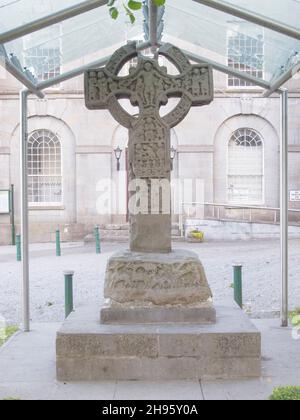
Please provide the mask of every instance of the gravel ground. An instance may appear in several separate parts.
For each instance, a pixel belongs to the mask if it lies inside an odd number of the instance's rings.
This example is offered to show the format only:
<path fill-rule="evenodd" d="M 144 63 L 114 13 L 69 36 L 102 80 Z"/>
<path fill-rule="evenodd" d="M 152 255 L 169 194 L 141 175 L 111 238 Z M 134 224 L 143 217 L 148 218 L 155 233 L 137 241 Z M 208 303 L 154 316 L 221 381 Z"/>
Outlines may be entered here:
<path fill-rule="evenodd" d="M 31 262 L 30 266 L 31 284 L 31 317 L 33 321 L 62 321 L 64 317 L 64 284 L 62 272 L 67 268 L 75 271 L 74 299 L 76 304 L 87 304 L 91 302 L 102 302 L 103 282 L 107 258 L 116 251 L 126 248 L 126 244 L 103 244 L 103 251 L 102 255 L 96 255 L 92 246 L 85 247 L 81 244 L 64 244 L 62 250 L 62 258 L 55 257 L 54 244 L 32 245 L 31 250 Z M 280 305 L 280 248 L 278 240 L 261 240 L 259 241 L 247 241 L 195 244 L 173 244 L 177 248 L 184 248 L 196 251 L 199 255 L 205 267 L 210 284 L 216 301 L 233 296 L 232 283 L 232 264 L 236 262 L 244 265 L 244 302 L 247 310 L 256 316 L 262 312 L 279 311 Z M 11 247 L 0 247 L 0 315 L 4 316 L 7 322 L 15 324 L 21 320 L 21 264 L 15 261 L 15 250 Z M 300 240 L 290 240 L 290 305 L 292 309 L 300 306 Z"/>

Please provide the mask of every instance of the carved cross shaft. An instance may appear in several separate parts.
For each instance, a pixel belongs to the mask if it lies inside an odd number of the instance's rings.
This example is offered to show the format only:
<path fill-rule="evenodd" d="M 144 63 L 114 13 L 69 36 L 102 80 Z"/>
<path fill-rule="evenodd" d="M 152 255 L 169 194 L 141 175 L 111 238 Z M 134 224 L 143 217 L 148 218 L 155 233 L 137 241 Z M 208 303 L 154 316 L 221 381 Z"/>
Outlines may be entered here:
<path fill-rule="evenodd" d="M 166 67 L 160 67 L 157 61 L 143 57 L 137 53 L 136 43 L 130 43 L 115 52 L 105 68 L 88 70 L 85 75 L 85 93 L 86 105 L 88 109 L 108 109 L 118 122 L 129 129 L 129 160 L 130 180 L 141 179 L 146 180 L 149 185 L 149 195 L 151 195 L 151 180 L 156 179 L 170 181 L 171 166 L 170 157 L 170 130 L 183 120 L 192 106 L 200 106 L 208 104 L 213 100 L 213 80 L 211 67 L 206 64 L 192 65 L 184 54 L 177 47 L 167 44 L 160 48 L 159 53 L 171 61 L 176 67 L 180 74 L 175 76 L 168 75 Z M 171 252 L 171 214 L 152 214 L 150 205 L 148 214 L 131 215 L 130 219 L 131 231 L 131 250 L 139 252 Z M 132 116 L 121 107 L 119 99 L 130 99 L 132 105 L 139 107 L 139 114 L 137 118 Z M 161 106 L 168 104 L 168 98 L 181 98 L 176 107 L 164 117 L 160 117 L 159 112 Z M 138 64 L 136 68 L 132 67 L 127 77 L 118 77 L 121 68 L 130 60 L 138 55 Z"/>

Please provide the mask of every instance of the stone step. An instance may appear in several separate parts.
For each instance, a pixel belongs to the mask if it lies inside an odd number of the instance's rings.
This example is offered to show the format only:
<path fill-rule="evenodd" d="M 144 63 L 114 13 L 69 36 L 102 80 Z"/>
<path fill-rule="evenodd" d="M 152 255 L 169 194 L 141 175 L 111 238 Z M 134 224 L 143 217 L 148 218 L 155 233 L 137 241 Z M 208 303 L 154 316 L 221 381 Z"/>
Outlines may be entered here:
<path fill-rule="evenodd" d="M 129 231 L 129 224 L 106 224 L 105 226 L 104 224 L 103 230 L 112 231 Z"/>
<path fill-rule="evenodd" d="M 79 307 L 67 318 L 57 335 L 57 380 L 62 381 L 138 380 L 156 381 L 160 380 L 231 379 L 245 379 L 261 377 L 261 335 L 248 318 L 237 306 L 216 306 L 218 320 L 217 324 L 212 325 L 182 324 L 178 323 L 141 325 L 137 324 L 125 325 L 101 325 L 99 318 L 100 307 L 91 305 Z"/>
<path fill-rule="evenodd" d="M 128 242 L 129 240 L 129 230 L 128 232 L 124 231 L 116 231 L 110 230 L 112 231 L 101 230 L 100 233 L 101 241 L 104 242 L 121 242 L 119 243 Z M 84 242 L 86 245 L 91 244 L 95 244 L 95 238 L 93 234 L 90 234 L 86 236 L 85 235 Z M 174 233 L 173 231 L 172 236 L 172 241 L 177 242 L 185 242 L 185 238 L 181 237 L 179 233 L 178 232 Z"/>
<path fill-rule="evenodd" d="M 112 231 L 114 230 L 109 231 L 101 230 L 100 233 L 101 241 L 104 242 L 121 242 L 119 243 L 128 242 L 129 240 L 129 232 L 123 231 Z M 84 242 L 86 245 L 91 244 L 95 244 L 95 238 L 93 234 L 89 234 L 84 238 Z"/>
<path fill-rule="evenodd" d="M 106 224 L 100 228 L 100 234 L 102 242 L 119 242 L 121 243 L 129 241 L 129 224 Z M 172 226 L 172 233 L 171 231 L 173 241 L 178 241 L 180 242 L 185 240 L 181 237 L 178 224 L 174 223 Z M 84 244 L 94 244 L 95 242 L 94 234 L 88 234 L 84 239 Z"/>

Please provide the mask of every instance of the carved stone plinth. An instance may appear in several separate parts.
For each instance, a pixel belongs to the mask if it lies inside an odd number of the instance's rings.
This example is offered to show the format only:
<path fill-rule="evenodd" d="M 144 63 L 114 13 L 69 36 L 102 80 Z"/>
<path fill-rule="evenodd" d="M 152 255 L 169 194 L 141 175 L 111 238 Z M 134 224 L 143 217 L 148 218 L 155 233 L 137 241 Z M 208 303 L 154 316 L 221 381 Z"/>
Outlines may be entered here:
<path fill-rule="evenodd" d="M 185 324 L 156 324 L 106 325 L 99 323 L 99 311 L 98 306 L 88 305 L 76 308 L 63 324 L 57 336 L 57 377 L 59 381 L 139 380 L 156 381 L 160 380 L 235 379 L 260 377 L 261 373 L 260 361 L 261 353 L 261 341 L 260 334 L 245 314 L 233 303 L 217 307 L 218 318 L 216 324 L 205 325 Z"/>
<path fill-rule="evenodd" d="M 108 304 L 102 307 L 101 312 L 101 323 L 105 324 L 119 325 L 142 324 L 214 324 L 216 321 L 216 312 L 211 303 L 208 302 L 194 307 L 184 307 L 180 306 L 168 307 L 162 307 L 158 306 L 152 307 L 131 307 L 120 305 L 112 305 Z"/>
<path fill-rule="evenodd" d="M 116 254 L 108 260 L 105 282 L 104 296 L 107 300 L 107 305 L 101 310 L 101 322 L 106 323 L 167 323 L 172 322 L 215 323 L 216 314 L 211 302 L 212 294 L 208 285 L 204 269 L 197 255 L 193 252 L 182 250 L 177 250 L 167 254 L 125 252 Z"/>

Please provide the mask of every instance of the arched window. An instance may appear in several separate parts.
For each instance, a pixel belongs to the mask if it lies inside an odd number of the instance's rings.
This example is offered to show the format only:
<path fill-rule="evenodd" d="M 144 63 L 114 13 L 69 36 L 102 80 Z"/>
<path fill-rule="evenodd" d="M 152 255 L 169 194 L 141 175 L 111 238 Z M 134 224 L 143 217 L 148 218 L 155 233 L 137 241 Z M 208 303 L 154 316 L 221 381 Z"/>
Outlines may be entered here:
<path fill-rule="evenodd" d="M 36 205 L 62 204 L 62 175 L 61 152 L 61 143 L 57 136 L 53 133 L 47 130 L 38 130 L 31 134 L 28 140 L 28 183 L 29 203 Z"/>
<path fill-rule="evenodd" d="M 243 128 L 234 132 L 229 142 L 228 153 L 228 202 L 234 204 L 247 204 L 256 205 L 263 204 L 264 198 L 264 147 L 262 138 L 254 129 Z"/>

